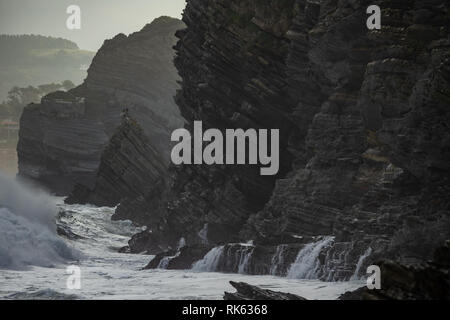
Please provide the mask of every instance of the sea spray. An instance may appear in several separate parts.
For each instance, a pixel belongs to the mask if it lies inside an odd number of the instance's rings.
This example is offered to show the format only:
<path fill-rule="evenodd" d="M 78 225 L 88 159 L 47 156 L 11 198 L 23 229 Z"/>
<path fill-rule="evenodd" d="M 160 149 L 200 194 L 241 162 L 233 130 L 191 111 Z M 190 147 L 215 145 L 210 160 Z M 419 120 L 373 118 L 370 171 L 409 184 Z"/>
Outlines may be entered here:
<path fill-rule="evenodd" d="M 42 191 L 31 187 L 22 182 L 20 182 L 16 179 L 6 176 L 0 173 L 0 207 L 6 208 L 11 212 L 28 220 L 42 225 L 46 227 L 50 230 L 56 231 L 55 217 L 57 212 L 56 207 L 56 201 L 51 197 Z"/>
<path fill-rule="evenodd" d="M 74 260 L 80 258 L 79 254 L 65 243 L 56 233 L 55 215 L 56 213 L 56 203 L 51 197 L 40 191 L 32 189 L 18 182 L 18 181 L 0 174 L 0 268 L 22 269 L 29 265 L 44 266 L 49 267 L 67 260 Z"/>

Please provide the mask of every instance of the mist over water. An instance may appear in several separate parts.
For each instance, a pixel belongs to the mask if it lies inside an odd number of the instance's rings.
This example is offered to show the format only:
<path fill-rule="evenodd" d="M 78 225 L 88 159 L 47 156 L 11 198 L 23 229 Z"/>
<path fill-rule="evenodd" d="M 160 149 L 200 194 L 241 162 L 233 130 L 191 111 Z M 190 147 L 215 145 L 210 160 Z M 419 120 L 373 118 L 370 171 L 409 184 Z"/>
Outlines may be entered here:
<path fill-rule="evenodd" d="M 75 250 L 70 247 L 57 235 L 55 219 L 57 211 L 56 206 L 56 201 L 43 192 L 32 188 L 0 173 L 0 268 L 23 269 L 30 265 L 50 267 L 68 260 L 78 259 L 79 255 Z"/>

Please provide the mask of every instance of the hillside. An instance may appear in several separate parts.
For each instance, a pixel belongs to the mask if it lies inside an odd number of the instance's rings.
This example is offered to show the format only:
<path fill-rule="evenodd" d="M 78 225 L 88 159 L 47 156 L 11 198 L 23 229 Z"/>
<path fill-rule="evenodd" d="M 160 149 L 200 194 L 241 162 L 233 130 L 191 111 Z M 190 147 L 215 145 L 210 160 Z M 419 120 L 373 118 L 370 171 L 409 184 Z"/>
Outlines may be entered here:
<path fill-rule="evenodd" d="M 47 37 L 38 35 L 0 35 L 0 101 L 5 100 L 9 90 L 15 86 L 21 87 L 30 85 L 35 86 L 45 83 L 59 82 L 65 80 L 70 80 L 76 84 L 80 84 L 86 76 L 86 71 L 95 53 L 90 51 L 80 50 L 76 44 L 68 40 L 60 38 Z"/>

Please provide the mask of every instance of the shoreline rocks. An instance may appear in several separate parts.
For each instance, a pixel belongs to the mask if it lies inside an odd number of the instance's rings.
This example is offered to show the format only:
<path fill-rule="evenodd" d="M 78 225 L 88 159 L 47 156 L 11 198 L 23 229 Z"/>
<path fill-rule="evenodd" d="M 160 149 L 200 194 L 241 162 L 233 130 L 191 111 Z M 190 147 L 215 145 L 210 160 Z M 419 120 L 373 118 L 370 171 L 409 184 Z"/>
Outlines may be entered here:
<path fill-rule="evenodd" d="M 412 264 L 400 263 L 388 260 L 377 263 L 381 271 L 381 290 L 369 290 L 365 286 L 352 292 L 346 292 L 338 298 L 341 300 L 446 300 L 450 299 L 450 243 L 448 240 L 446 245 L 439 247 L 435 252 L 433 260 L 419 264 Z"/>
<path fill-rule="evenodd" d="M 256 286 L 251 285 L 243 282 L 236 282 L 230 281 L 230 284 L 238 291 L 234 293 L 224 292 L 224 300 L 308 300 L 304 298 L 294 294 L 279 292 L 266 289 L 262 289 Z"/>

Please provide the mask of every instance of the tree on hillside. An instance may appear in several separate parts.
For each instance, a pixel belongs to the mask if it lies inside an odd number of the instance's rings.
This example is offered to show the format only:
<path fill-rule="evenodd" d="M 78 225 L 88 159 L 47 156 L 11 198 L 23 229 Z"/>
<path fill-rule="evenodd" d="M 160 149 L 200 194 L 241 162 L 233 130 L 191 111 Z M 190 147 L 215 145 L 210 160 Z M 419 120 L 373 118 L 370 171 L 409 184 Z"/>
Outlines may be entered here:
<path fill-rule="evenodd" d="M 75 84 L 71 81 L 70 80 L 66 80 L 62 82 L 62 84 L 63 88 L 67 91 L 71 89 L 75 88 Z"/>
<path fill-rule="evenodd" d="M 63 89 L 67 91 L 75 87 L 72 81 L 66 80 L 61 83 L 53 83 L 40 85 L 36 87 L 33 86 L 23 87 L 14 86 L 8 93 L 7 99 L 0 106 L 0 119 L 10 118 L 15 120 L 19 119 L 25 106 L 31 103 L 38 103 L 42 97 L 50 93 Z"/>

